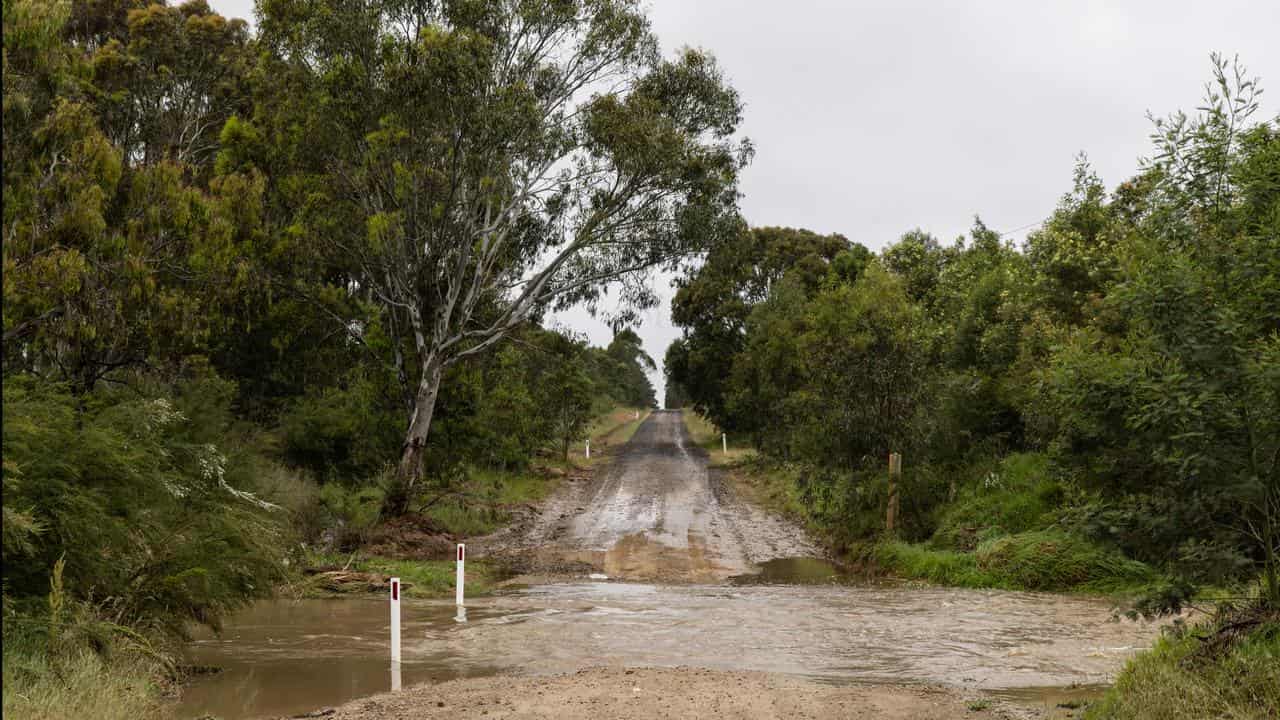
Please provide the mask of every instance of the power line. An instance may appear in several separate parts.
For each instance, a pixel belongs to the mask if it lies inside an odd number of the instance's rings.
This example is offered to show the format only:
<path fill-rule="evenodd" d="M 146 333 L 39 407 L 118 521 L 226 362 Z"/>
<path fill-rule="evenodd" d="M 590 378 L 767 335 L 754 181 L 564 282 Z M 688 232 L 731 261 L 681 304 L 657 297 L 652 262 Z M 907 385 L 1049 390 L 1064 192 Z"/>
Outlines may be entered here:
<path fill-rule="evenodd" d="M 1026 229 L 1041 225 L 1048 221 L 1053 216 L 1047 216 L 1046 218 L 1006 231 L 997 231 L 997 235 L 1002 237 L 1016 233 Z"/>

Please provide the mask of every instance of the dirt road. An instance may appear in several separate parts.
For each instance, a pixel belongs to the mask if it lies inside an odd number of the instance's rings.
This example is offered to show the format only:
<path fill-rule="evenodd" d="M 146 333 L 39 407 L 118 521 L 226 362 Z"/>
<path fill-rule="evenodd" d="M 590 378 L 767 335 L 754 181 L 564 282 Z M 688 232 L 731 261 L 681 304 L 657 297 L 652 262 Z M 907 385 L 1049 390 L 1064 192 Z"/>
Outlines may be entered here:
<path fill-rule="evenodd" d="M 225 635 L 198 641 L 192 663 L 227 668 L 188 691 L 180 717 L 306 717 L 297 712 L 324 704 L 339 706 L 310 716 L 366 720 L 389 718 L 783 718 L 1058 718 L 1056 692 L 1068 692 L 1071 709 L 1110 680 L 1127 657 L 1149 645 L 1159 625 L 1113 620 L 1106 601 L 1070 596 L 865 583 L 800 583 L 800 567 L 832 567 L 799 528 L 736 499 L 708 467 L 706 453 L 689 441 L 680 413 L 655 413 L 588 478 L 566 480 L 550 499 L 503 532 L 471 542 L 473 555 L 502 556 L 531 572 L 503 593 L 468 600 L 465 615 L 449 601 L 405 602 L 403 666 L 388 671 L 387 613 L 384 601 L 278 601 L 262 604 L 232 620 Z M 760 570 L 760 577 L 725 579 Z M 404 692 L 384 692 L 403 683 Z"/>
<path fill-rule="evenodd" d="M 706 452 L 690 442 L 679 411 L 656 411 L 639 427 L 629 443 L 622 446 L 610 464 L 589 481 L 566 482 L 536 513 L 502 533 L 472 543 L 473 554 L 520 556 L 530 571 L 589 570 L 617 579 L 671 582 L 712 582 L 751 571 L 755 564 L 777 558 L 816 556 L 823 554 L 799 527 L 737 500 L 708 470 Z"/>
<path fill-rule="evenodd" d="M 387 717 L 413 720 L 471 718 L 555 718 L 559 720 L 646 720 L 650 718 L 732 718 L 736 719 L 843 718 L 862 720 L 940 720 L 961 717 L 977 720 L 1020 716 L 1002 703 L 967 699 L 957 691 L 940 688 L 886 686 L 837 687 L 774 674 L 743 672 L 723 672 L 690 668 L 654 669 L 591 668 L 574 674 L 547 678 L 487 678 L 445 682 L 353 702 L 324 717 L 334 720 L 380 720 Z"/>

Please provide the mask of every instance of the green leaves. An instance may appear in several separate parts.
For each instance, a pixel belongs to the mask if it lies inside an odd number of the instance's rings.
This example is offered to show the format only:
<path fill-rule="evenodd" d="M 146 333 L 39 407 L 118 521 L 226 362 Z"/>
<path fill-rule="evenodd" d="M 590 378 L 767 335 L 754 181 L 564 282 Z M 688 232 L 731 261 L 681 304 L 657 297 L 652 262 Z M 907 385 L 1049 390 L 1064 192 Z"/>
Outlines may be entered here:
<path fill-rule="evenodd" d="M 222 614 L 268 592 L 278 557 L 273 545 L 279 529 L 256 497 L 245 459 L 208 441 L 211 436 L 221 439 L 226 431 L 210 388 L 194 384 L 184 389 L 190 397 L 129 399 L 103 394 L 77 400 L 58 387 L 10 376 L 4 388 L 4 442 L 6 503 L 23 514 L 25 534 L 11 542 L 6 526 L 6 594 L 21 599 L 41 596 L 48 587 L 48 573 L 58 562 L 69 595 L 79 600 L 111 598 L 120 622 L 182 635 L 186 621 L 215 623 Z"/>

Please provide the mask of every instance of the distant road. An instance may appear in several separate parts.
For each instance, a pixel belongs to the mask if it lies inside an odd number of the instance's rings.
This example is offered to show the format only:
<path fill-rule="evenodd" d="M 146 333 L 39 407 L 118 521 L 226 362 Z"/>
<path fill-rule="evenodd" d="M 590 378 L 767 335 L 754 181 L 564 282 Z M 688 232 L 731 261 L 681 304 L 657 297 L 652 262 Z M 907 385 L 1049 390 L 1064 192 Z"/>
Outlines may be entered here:
<path fill-rule="evenodd" d="M 532 517 L 481 545 L 492 551 L 534 552 L 545 568 L 565 563 L 588 564 L 609 578 L 674 582 L 712 582 L 751 571 L 754 564 L 777 558 L 816 556 L 823 554 L 798 526 L 740 501 L 710 474 L 705 451 L 690 442 L 680 411 L 657 411 L 644 421 L 607 467 L 597 470 L 595 479 L 567 483 Z"/>

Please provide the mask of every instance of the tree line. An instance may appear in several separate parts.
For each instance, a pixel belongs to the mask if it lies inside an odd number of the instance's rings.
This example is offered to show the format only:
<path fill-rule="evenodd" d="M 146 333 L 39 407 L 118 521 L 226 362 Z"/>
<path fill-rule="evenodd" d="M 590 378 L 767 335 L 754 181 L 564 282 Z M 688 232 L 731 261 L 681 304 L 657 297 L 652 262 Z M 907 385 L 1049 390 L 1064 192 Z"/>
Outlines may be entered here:
<path fill-rule="evenodd" d="M 176 5 L 148 0 L 5 0 L 3 142 L 4 601 L 7 673 L 11 632 L 47 648 L 77 632 L 79 639 L 177 637 L 191 621 L 215 625 L 226 612 L 271 592 L 308 533 L 342 515 L 352 492 L 377 486 L 382 516 L 412 512 L 478 470 L 521 472 L 535 456 L 565 457 L 595 416 L 617 405 L 653 407 L 652 363 L 630 325 L 656 300 L 643 275 L 681 260 L 738 227 L 736 180 L 751 148 L 735 137 L 741 104 L 709 55 L 689 48 L 664 57 L 638 3 L 618 0 L 446 2 L 262 0 L 256 29 L 216 14 L 201 0 Z M 543 324 L 546 313 L 582 303 L 594 308 L 607 296 L 616 304 L 613 342 L 603 349 Z"/>
<path fill-rule="evenodd" d="M 714 248 L 701 266 L 683 277 L 673 303 L 673 319 L 683 333 L 667 350 L 668 399 L 690 405 L 773 460 L 798 468 L 794 494 L 807 514 L 845 544 L 877 536 L 883 529 L 886 457 L 896 451 L 905 457 L 903 537 L 957 550 L 1019 530 L 1059 528 L 1155 567 L 1169 579 L 1156 603 L 1174 604 L 1197 586 L 1263 578 L 1268 597 L 1280 603 L 1277 557 L 1280 533 L 1280 122 L 1255 119 L 1260 88 L 1241 68 L 1214 56 L 1214 78 L 1201 110 L 1154 120 L 1153 153 L 1134 177 L 1108 191 L 1082 155 L 1055 211 L 1019 245 L 977 220 L 969 235 L 948 244 L 916 229 L 876 253 L 842 236 L 785 228 L 753 228 Z M 1000 459 L 1022 454 L 1035 457 L 1035 492 L 1049 493 L 1047 516 L 1021 526 L 999 520 L 1018 497 L 957 529 L 947 518 L 959 499 L 995 493 L 1002 481 Z"/>

